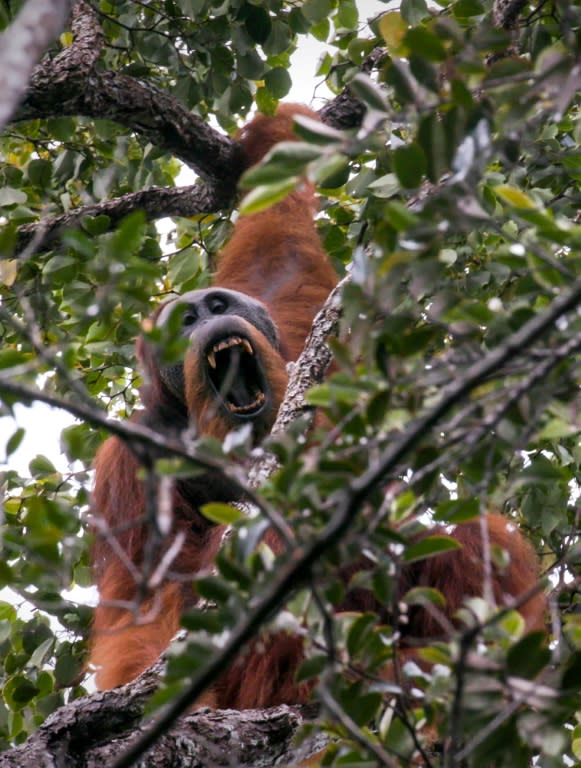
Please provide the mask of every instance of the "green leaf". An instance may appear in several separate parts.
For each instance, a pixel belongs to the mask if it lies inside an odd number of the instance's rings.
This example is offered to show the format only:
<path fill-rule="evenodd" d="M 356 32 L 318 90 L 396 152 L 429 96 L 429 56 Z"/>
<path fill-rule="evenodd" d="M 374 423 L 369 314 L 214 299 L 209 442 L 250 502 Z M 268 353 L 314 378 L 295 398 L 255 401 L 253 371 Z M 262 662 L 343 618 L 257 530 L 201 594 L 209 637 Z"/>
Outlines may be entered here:
<path fill-rule="evenodd" d="M 52 174 L 52 165 L 50 161 L 43 159 L 32 159 L 28 165 L 26 170 L 30 183 L 44 189 L 50 186 Z"/>
<path fill-rule="evenodd" d="M 12 455 L 18 448 L 20 446 L 25 435 L 25 430 L 20 427 L 14 432 L 8 440 L 6 444 L 6 456 Z"/>
<path fill-rule="evenodd" d="M 30 657 L 27 666 L 41 668 L 44 664 L 52 650 L 56 642 L 56 638 L 52 636 L 46 638 L 34 651 Z"/>
<path fill-rule="evenodd" d="M 298 683 L 315 678 L 322 674 L 329 662 L 328 656 L 325 653 L 308 657 L 300 665 L 295 676 L 295 681 Z"/>
<path fill-rule="evenodd" d="M 318 22 L 327 19 L 332 10 L 332 5 L 330 0 L 305 0 L 301 8 L 302 13 L 310 22 Z"/>
<path fill-rule="evenodd" d="M 308 163 L 321 157 L 321 149 L 310 144 L 299 142 L 290 141 L 279 144 L 269 152 L 262 164 L 252 168 L 243 175 L 240 184 L 243 188 L 248 188 L 280 182 L 283 178 L 296 176 L 304 173 Z"/>
<path fill-rule="evenodd" d="M 251 49 L 244 54 L 237 57 L 237 69 L 240 76 L 252 80 L 258 80 L 262 78 L 264 73 L 265 63 L 258 54 L 255 49 Z"/>
<path fill-rule="evenodd" d="M 272 26 L 272 21 L 266 8 L 260 7 L 253 5 L 247 4 L 244 6 L 245 14 L 245 18 L 244 23 L 246 31 L 249 35 L 256 43 L 261 44 L 265 43 L 270 34 Z"/>
<path fill-rule="evenodd" d="M 453 537 L 444 535 L 432 535 L 424 538 L 406 548 L 403 559 L 407 562 L 412 562 L 432 557 L 461 548 L 461 545 Z"/>
<path fill-rule="evenodd" d="M 143 211 L 139 209 L 127 215 L 122 221 L 112 238 L 112 242 L 114 249 L 111 255 L 122 254 L 126 257 L 127 253 L 133 253 L 137 252 L 141 245 L 145 235 L 146 219 Z"/>
<path fill-rule="evenodd" d="M 410 25 L 414 26 L 420 23 L 424 19 L 430 16 L 430 11 L 425 0 L 402 0 L 401 7 L 401 12 L 403 17 Z"/>
<path fill-rule="evenodd" d="M 354 0 L 340 0 L 338 10 L 336 15 L 335 24 L 337 27 L 341 27 L 345 29 L 352 30 L 356 29 L 359 20 L 359 16 L 357 6 Z"/>
<path fill-rule="evenodd" d="M 459 0 L 452 5 L 452 12 L 455 17 L 459 19 L 464 19 L 476 16 L 480 16 L 484 14 L 484 8 L 480 0 Z"/>
<path fill-rule="evenodd" d="M 559 418 L 553 418 L 548 421 L 537 434 L 536 438 L 540 440 L 559 440 L 568 437 L 572 437 L 579 433 L 579 427 L 572 423 L 566 422 Z"/>
<path fill-rule="evenodd" d="M 191 461 L 179 458 L 166 458 L 155 461 L 155 469 L 158 474 L 172 476 L 178 478 L 189 478 L 198 476 L 206 472 L 205 468 L 201 466 L 197 466 Z"/>
<path fill-rule="evenodd" d="M 39 690 L 35 684 L 26 678 L 21 676 L 16 676 L 9 679 L 3 690 L 4 699 L 10 708 L 14 710 L 19 710 L 27 704 L 38 694 Z"/>
<path fill-rule="evenodd" d="M 272 27 L 269 35 L 263 46 L 264 53 L 269 57 L 271 63 L 274 63 L 273 58 L 282 54 L 284 56 L 292 45 L 292 33 L 287 21 L 287 17 L 271 17 Z"/>
<path fill-rule="evenodd" d="M 444 172 L 448 170 L 449 166 L 449 153 L 448 140 L 442 120 L 435 114 L 430 114 L 421 119 L 418 129 L 418 143 L 422 148 L 427 159 L 427 173 L 429 178 L 433 183 L 437 183 Z"/>
<path fill-rule="evenodd" d="M 195 589 L 200 596 L 208 600 L 213 601 L 219 604 L 227 602 L 228 600 L 235 592 L 231 586 L 222 579 L 215 576 L 206 576 L 195 581 Z"/>
<path fill-rule="evenodd" d="M 70 461 L 80 460 L 88 463 L 92 461 L 96 451 L 100 442 L 98 432 L 90 428 L 85 424 L 74 424 L 63 429 L 61 433 L 61 444 Z"/>
<path fill-rule="evenodd" d="M 286 96 L 292 86 L 292 80 L 287 70 L 281 67 L 277 67 L 267 72 L 264 77 L 265 84 L 268 89 L 276 99 L 280 99 Z"/>
<path fill-rule="evenodd" d="M 399 147 L 393 152 L 393 162 L 394 170 L 403 187 L 411 189 L 416 188 L 420 185 L 427 170 L 427 166 L 426 157 L 423 150 L 419 144 L 415 142 L 408 145 Z"/>
<path fill-rule="evenodd" d="M 398 231 L 404 231 L 417 223 L 418 217 L 404 205 L 394 200 L 385 206 L 385 215 L 390 224 Z"/>
<path fill-rule="evenodd" d="M 383 700 L 380 692 L 370 692 L 356 697 L 352 702 L 350 709 L 351 716 L 361 729 L 368 724 L 372 719 L 376 717 Z"/>
<path fill-rule="evenodd" d="M 246 518 L 240 510 L 233 506 L 228 504 L 215 502 L 202 505 L 199 510 L 205 518 L 217 524 L 226 525 L 231 525 Z"/>
<path fill-rule="evenodd" d="M 212 634 L 216 634 L 224 631 L 225 628 L 223 619 L 218 610 L 205 610 L 203 611 L 192 611 L 183 615 L 181 619 L 181 625 L 190 631 L 204 631 Z"/>
<path fill-rule="evenodd" d="M 350 87 L 354 94 L 370 108 L 375 112 L 389 114 L 389 104 L 386 96 L 383 90 L 367 75 L 359 73 L 352 80 Z"/>
<path fill-rule="evenodd" d="M 404 601 L 409 605 L 415 605 L 420 606 L 433 605 L 441 609 L 445 608 L 446 602 L 445 598 L 439 590 L 428 587 L 417 587 L 409 590 L 404 597 Z"/>
<path fill-rule="evenodd" d="M 335 143 L 343 144 L 345 137 L 342 132 L 312 118 L 302 115 L 296 115 L 295 120 L 295 130 L 297 135 L 314 144 L 318 144 L 327 145 Z"/>
<path fill-rule="evenodd" d="M 250 570 L 236 561 L 231 560 L 222 550 L 217 557 L 217 564 L 220 574 L 229 581 L 234 583 L 244 590 L 251 590 L 254 582 L 254 579 Z M 251 524 L 244 529 L 247 534 L 240 549 L 240 553 L 244 559 L 254 552 L 260 539 L 254 541 L 254 545 L 251 550 L 246 548 L 252 544 L 253 535 L 252 526 Z M 266 521 L 259 521 L 260 524 Z"/>
<path fill-rule="evenodd" d="M 313 164 L 312 175 L 313 180 L 321 187 L 327 189 L 336 189 L 344 185 L 348 181 L 350 172 L 350 164 L 347 158 L 340 154 L 332 154 Z"/>
<path fill-rule="evenodd" d="M 50 460 L 46 456 L 38 455 L 29 462 L 29 470 L 33 476 L 39 478 L 48 475 L 56 474 L 56 469 Z"/>
<path fill-rule="evenodd" d="M 372 613 L 363 613 L 357 617 L 350 627 L 347 637 L 347 649 L 350 656 L 356 656 L 363 646 L 369 634 L 373 629 L 377 622 L 377 616 Z"/>
<path fill-rule="evenodd" d="M 379 24 L 379 30 L 386 44 L 388 52 L 393 56 L 401 56 L 407 54 L 403 41 L 408 29 L 408 24 L 404 19 L 399 11 L 391 11 L 382 15 Z"/>
<path fill-rule="evenodd" d="M 424 27 L 416 27 L 408 30 L 404 38 L 404 42 L 411 52 L 423 58 L 438 62 L 446 60 L 446 50 L 441 40 L 431 31 Z"/>
<path fill-rule="evenodd" d="M 499 185 L 494 188 L 494 190 L 497 196 L 517 209 L 526 209 L 537 208 L 537 205 L 530 197 L 520 190 L 514 187 L 507 185 Z"/>
<path fill-rule="evenodd" d="M 549 662 L 551 657 L 550 650 L 547 645 L 547 637 L 545 632 L 541 631 L 538 631 L 529 633 L 511 647 L 507 655 L 507 668 L 508 674 L 531 680 L 535 678 Z"/>
<path fill-rule="evenodd" d="M 54 672 L 57 683 L 61 686 L 69 686 L 74 684 L 79 678 L 83 671 L 83 659 L 81 655 L 77 656 L 68 651 L 59 656 L 56 663 Z"/>
<path fill-rule="evenodd" d="M 95 236 L 105 233 L 111 228 L 111 220 L 109 216 L 105 215 L 91 216 L 88 215 L 83 217 L 82 222 L 83 227 L 92 235 Z"/>
<path fill-rule="evenodd" d="M 479 516 L 480 508 L 480 503 L 479 499 L 474 498 L 470 499 L 448 500 L 440 503 L 436 508 L 434 516 L 434 520 L 454 524 L 464 522 L 475 519 Z"/>
<path fill-rule="evenodd" d="M 319 21 L 313 24 L 310 29 L 310 33 L 315 39 L 321 41 L 319 42 L 325 43 L 328 41 L 331 31 L 331 26 L 329 18 L 324 18 Z"/>
<path fill-rule="evenodd" d="M 276 183 L 258 186 L 247 194 L 241 203 L 240 210 L 240 215 L 247 215 L 257 213 L 266 209 L 283 199 L 294 190 L 299 182 L 299 177 L 293 176 Z"/>
<path fill-rule="evenodd" d="M 30 360 L 30 355 L 15 349 L 4 349 L 0 351 L 0 369 L 12 368 L 16 366 L 23 365 Z"/>
<path fill-rule="evenodd" d="M 189 248 L 185 248 L 172 256 L 169 265 L 168 274 L 174 287 L 180 285 L 193 277 L 200 269 L 200 263 L 197 252 Z"/>
<path fill-rule="evenodd" d="M 271 115 L 275 113 L 278 102 L 277 101 L 266 87 L 258 87 L 255 97 L 257 109 L 264 114 Z"/>
<path fill-rule="evenodd" d="M 544 456 L 538 455 L 531 461 L 530 465 L 524 468 L 521 473 L 521 477 L 528 481 L 543 483 L 557 482 L 563 479 L 561 471 L 556 465 Z"/>
<path fill-rule="evenodd" d="M 0 207 L 10 206 L 20 204 L 24 204 L 28 200 L 26 193 L 19 189 L 12 188 L 8 186 L 0 187 Z"/>
<path fill-rule="evenodd" d="M 16 620 L 16 610 L 14 605 L 0 600 L 0 621 L 12 623 Z"/>

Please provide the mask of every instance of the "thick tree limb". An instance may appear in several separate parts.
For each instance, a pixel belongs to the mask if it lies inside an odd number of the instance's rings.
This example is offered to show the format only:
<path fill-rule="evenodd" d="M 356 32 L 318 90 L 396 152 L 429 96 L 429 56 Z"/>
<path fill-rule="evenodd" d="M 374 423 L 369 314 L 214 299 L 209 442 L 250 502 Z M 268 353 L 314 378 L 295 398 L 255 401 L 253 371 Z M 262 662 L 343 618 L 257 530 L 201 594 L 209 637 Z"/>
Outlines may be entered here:
<path fill-rule="evenodd" d="M 14 121 L 67 116 L 84 116 L 111 120 L 127 126 L 158 148 L 176 157 L 192 168 L 203 178 L 219 187 L 234 178 L 238 178 L 243 168 L 242 155 L 237 143 L 213 129 L 201 118 L 191 113 L 170 95 L 151 85 L 119 73 L 93 70 L 88 76 L 71 74 L 65 66 L 61 70 L 43 72 L 42 77 L 35 78 L 21 107 L 14 116 Z"/>
<path fill-rule="evenodd" d="M 193 712 L 179 722 L 178 726 L 165 734 L 140 762 L 141 768 L 155 768 L 172 765 L 176 768 L 205 768 L 209 766 L 251 766 L 255 768 L 269 768 L 274 765 L 294 764 L 323 748 L 326 739 L 322 735 L 307 741 L 299 748 L 293 746 L 292 741 L 305 717 L 314 713 L 314 707 L 280 706 L 269 710 L 213 711 L 203 708 Z M 100 768 L 112 765 L 121 750 L 127 749 L 139 735 L 146 701 L 156 688 L 162 663 L 158 663 L 130 684 L 76 700 L 54 712 L 24 744 L 0 754 L 0 768 L 53 768 L 66 765 L 70 768 Z"/>
<path fill-rule="evenodd" d="M 31 72 L 49 45 L 63 29 L 68 13 L 70 4 L 69 0 L 28 0 L 12 24 L 0 36 L 0 130 L 8 122 L 26 91 Z"/>
<path fill-rule="evenodd" d="M 503 29 L 510 29 L 514 28 L 520 14 L 528 4 L 528 0 L 495 0 L 493 7 L 493 17 L 496 26 Z"/>
<path fill-rule="evenodd" d="M 326 342 L 330 337 L 337 336 L 339 324 L 342 312 L 341 297 L 344 286 L 351 278 L 349 274 L 336 286 L 315 318 L 311 330 L 299 358 L 289 366 L 290 372 L 286 393 L 271 432 L 274 435 L 283 431 L 295 420 L 304 415 L 313 415 L 315 409 L 305 403 L 304 396 L 308 389 L 323 381 L 332 359 L 332 353 Z M 258 488 L 278 467 L 278 462 L 271 453 L 259 457 L 249 471 L 249 486 Z"/>
<path fill-rule="evenodd" d="M 73 44 L 53 59 L 46 59 L 34 70 L 26 97 L 12 118 L 14 122 L 35 119 L 64 116 L 84 116 L 109 119 L 124 125 L 145 138 L 157 147 L 180 159 L 205 179 L 218 186 L 239 175 L 242 169 L 242 156 L 237 143 L 212 128 L 201 118 L 190 112 L 174 98 L 155 86 L 119 73 L 97 70 L 95 50 L 99 50 L 101 33 L 94 10 L 83 0 L 77 0 L 73 15 Z"/>
<path fill-rule="evenodd" d="M 115 226 L 123 218 L 135 210 L 142 210 L 149 221 L 153 221 L 169 216 L 180 216 L 185 217 L 207 213 L 212 213 L 227 207 L 232 201 L 232 190 L 227 191 L 223 188 L 219 190 L 207 184 L 201 184 L 176 188 L 172 187 L 153 187 L 124 195 L 111 200 L 107 200 L 73 209 L 61 215 L 44 218 L 39 222 L 24 225 L 18 229 L 16 246 L 19 253 L 34 239 L 37 250 L 51 247 L 62 235 L 69 228 L 81 225 L 84 218 L 105 215 L 109 217 L 111 226 Z"/>
<path fill-rule="evenodd" d="M 45 217 L 41 222 L 24 225 L 17 233 L 17 252 L 21 252 L 33 241 L 36 250 L 53 246 L 67 228 L 78 225 L 84 216 L 108 215 L 112 225 L 136 209 L 144 210 L 149 221 L 168 216 L 188 216 L 225 209 L 232 204 L 244 165 L 239 145 L 229 137 L 213 129 L 202 119 L 185 108 L 172 96 L 150 84 L 116 72 L 102 71 L 96 67 L 103 42 L 103 34 L 95 12 L 84 0 L 76 0 L 70 20 L 74 43 L 53 58 L 46 57 L 33 72 L 25 99 L 13 117 L 13 122 L 63 116 L 84 116 L 109 119 L 124 125 L 157 147 L 178 158 L 198 173 L 207 183 L 180 189 L 152 188 L 76 209 L 55 217 Z M 364 106 L 347 91 L 321 109 L 322 120 L 335 128 L 348 128 L 360 125 L 364 112 Z M 370 71 L 386 53 L 378 48 L 364 61 L 363 70 Z"/>

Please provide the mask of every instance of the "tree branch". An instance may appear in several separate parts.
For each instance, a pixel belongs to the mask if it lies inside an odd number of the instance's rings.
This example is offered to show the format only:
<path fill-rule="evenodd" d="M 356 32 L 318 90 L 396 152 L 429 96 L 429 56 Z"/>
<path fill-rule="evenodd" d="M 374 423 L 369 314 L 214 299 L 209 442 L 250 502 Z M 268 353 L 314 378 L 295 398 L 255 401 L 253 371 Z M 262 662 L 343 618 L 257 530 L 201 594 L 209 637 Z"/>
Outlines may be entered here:
<path fill-rule="evenodd" d="M 352 279 L 348 274 L 333 290 L 313 321 L 312 328 L 306 340 L 304 348 L 296 362 L 289 365 L 290 374 L 284 398 L 270 434 L 275 435 L 284 431 L 290 424 L 306 414 L 312 417 L 315 409 L 305 403 L 304 396 L 307 390 L 316 384 L 322 383 L 333 355 L 327 344 L 328 338 L 337 335 L 340 318 L 342 314 L 341 297 L 344 286 Z M 249 486 L 260 487 L 264 482 L 279 466 L 275 457 L 271 453 L 259 457 L 249 471 Z"/>
<path fill-rule="evenodd" d="M 500 28 L 509 30 L 514 28 L 520 14 L 528 4 L 528 0 L 495 0 L 493 7 L 493 16 L 495 25 Z"/>
<path fill-rule="evenodd" d="M 70 0 L 28 0 L 12 24 L 0 36 L 0 130 L 8 122 L 25 93 L 32 70 L 50 44 L 63 29 L 69 10 Z"/>
<path fill-rule="evenodd" d="M 185 217 L 207 213 L 213 213 L 228 206 L 232 200 L 232 191 L 218 190 L 210 185 L 199 184 L 177 188 L 169 187 L 154 187 L 123 195 L 114 199 L 80 207 L 54 217 L 46 217 L 40 221 L 24 225 L 18 229 L 16 244 L 17 251 L 21 252 L 35 239 L 35 250 L 49 248 L 57 241 L 68 228 L 81 225 L 84 217 L 108 216 L 112 227 L 119 223 L 121 219 L 136 210 L 142 210 L 148 220 L 153 221 L 168 216 L 180 216 Z"/>
<path fill-rule="evenodd" d="M 109 119 L 127 127 L 160 149 L 178 158 L 202 177 L 207 184 L 178 189 L 151 188 L 110 200 L 85 206 L 54 217 L 45 217 L 42 221 L 21 226 L 17 235 L 17 252 L 21 252 L 34 240 L 36 250 L 52 246 L 67 228 L 78 225 L 85 216 L 108 215 L 113 226 L 129 213 L 139 208 L 152 220 L 168 216 L 188 216 L 225 209 L 232 204 L 239 177 L 245 168 L 242 153 L 237 142 L 210 127 L 205 121 L 181 105 L 175 98 L 149 83 L 119 73 L 97 69 L 99 53 L 103 44 L 103 35 L 96 13 L 85 0 L 76 0 L 71 19 L 73 43 L 53 58 L 47 57 L 34 69 L 24 101 L 12 117 L 13 122 L 64 116 L 82 116 Z M 321 120 L 339 129 L 359 126 L 366 108 L 347 90 L 320 110 Z M 386 52 L 377 48 L 367 58 L 362 68 L 368 72 L 379 64 Z"/>
<path fill-rule="evenodd" d="M 243 622 L 233 629 L 226 643 L 195 676 L 189 686 L 170 703 L 155 722 L 114 764 L 114 768 L 128 768 L 150 748 L 181 714 L 185 712 L 240 652 L 288 595 L 305 579 L 315 564 L 347 533 L 361 504 L 381 480 L 393 470 L 440 420 L 486 378 L 500 371 L 507 361 L 519 355 L 551 328 L 558 319 L 578 306 L 581 301 L 581 279 L 578 279 L 569 290 L 555 298 L 545 311 L 535 316 L 498 346 L 468 368 L 464 375 L 444 390 L 438 402 L 404 432 L 399 439 L 389 446 L 365 472 L 341 492 L 330 499 L 335 509 L 331 520 L 316 538 L 295 549 L 292 559 L 278 567 L 268 591 L 258 600 L 250 606 Z"/>
<path fill-rule="evenodd" d="M 294 764 L 311 756 L 324 746 L 326 738 L 320 735 L 306 741 L 298 749 L 292 745 L 292 740 L 305 718 L 314 714 L 316 708 L 284 705 L 269 710 L 225 711 L 197 710 L 181 720 L 178 726 L 167 733 L 139 764 L 144 768 L 156 768 L 161 765 L 170 765 L 176 768 L 205 768 L 209 765 L 222 766 L 236 765 L 257 768 L 271 768 L 282 753 L 286 762 Z M 145 703 L 157 687 L 163 659 L 130 684 L 75 700 L 55 711 L 25 743 L 0 754 L 0 768 L 53 768 L 64 764 L 95 768 L 112 764 L 121 749 L 127 749 L 135 739 L 144 713 Z"/>
<path fill-rule="evenodd" d="M 213 129 L 201 118 L 182 106 L 176 99 L 153 85 L 119 73 L 97 69 L 95 52 L 101 35 L 95 12 L 84 0 L 77 0 L 73 16 L 73 44 L 53 59 L 47 58 L 34 70 L 25 99 L 12 118 L 13 122 L 64 116 L 85 116 L 112 120 L 126 126 L 159 148 L 180 159 L 205 179 L 218 187 L 239 176 L 243 168 L 243 158 L 238 144 L 228 137 Z"/>

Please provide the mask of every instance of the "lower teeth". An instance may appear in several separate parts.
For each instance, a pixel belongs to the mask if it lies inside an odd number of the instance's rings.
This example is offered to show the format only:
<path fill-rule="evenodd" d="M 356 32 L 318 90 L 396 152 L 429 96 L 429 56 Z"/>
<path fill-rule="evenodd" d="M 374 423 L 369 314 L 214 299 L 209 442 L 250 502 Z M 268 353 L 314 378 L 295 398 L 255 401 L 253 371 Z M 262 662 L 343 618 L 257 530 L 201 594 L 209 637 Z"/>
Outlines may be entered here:
<path fill-rule="evenodd" d="M 252 411 L 257 409 L 262 406 L 265 400 L 265 395 L 261 392 L 253 403 L 243 406 L 237 406 L 233 404 L 228 402 L 226 403 L 229 410 L 234 413 L 244 413 Z"/>

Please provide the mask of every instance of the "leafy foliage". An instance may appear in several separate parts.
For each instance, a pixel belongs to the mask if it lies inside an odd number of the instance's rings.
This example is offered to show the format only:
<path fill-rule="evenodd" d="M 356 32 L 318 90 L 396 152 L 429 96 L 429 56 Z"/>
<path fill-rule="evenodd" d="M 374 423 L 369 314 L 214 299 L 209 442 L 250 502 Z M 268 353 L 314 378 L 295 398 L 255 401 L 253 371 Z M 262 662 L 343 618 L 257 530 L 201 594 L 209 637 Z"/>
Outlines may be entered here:
<path fill-rule="evenodd" d="M 148 3 L 100 0 L 94 4 L 105 41 L 98 66 L 160 87 L 193 113 L 230 131 L 253 105 L 270 112 L 291 87 L 289 64 L 303 35 L 329 42 L 317 69 L 335 94 L 348 85 L 367 108 L 361 128 L 346 131 L 299 120 L 300 143 L 276 148 L 265 165 L 245 176 L 247 213 L 262 208 L 286 194 L 306 171 L 322 194 L 321 237 L 339 272 L 352 274 L 343 296 L 344 335 L 331 342 L 337 371 L 308 395 L 332 426 L 305 436 L 299 423 L 267 443 L 282 466 L 260 491 L 266 509 L 275 508 L 293 530 L 297 547 L 325 535 L 344 488 L 353 488 L 482 357 L 497 349 L 580 280 L 581 107 L 573 73 L 579 65 L 580 9 L 564 0 L 528 6 L 515 30 L 497 28 L 489 2 L 458 0 L 433 11 L 421 0 L 408 0 L 365 25 L 364 2 L 308 0 L 302 4 L 273 0 L 154 0 Z M 324 765 L 363 764 L 382 749 L 404 766 L 426 722 L 443 738 L 463 734 L 454 756 L 472 766 L 527 766 L 533 754 L 544 767 L 581 762 L 578 709 L 581 686 L 581 630 L 578 611 L 580 432 L 578 381 L 581 322 L 578 309 L 565 314 L 528 348 L 512 348 L 510 362 L 488 376 L 419 438 L 380 481 L 366 488 L 346 535 L 331 544 L 270 624 L 304 633 L 309 653 L 298 675 L 305 680 L 319 678 L 322 701 L 344 714 L 320 725 L 339 738 L 324 758 Z M 113 226 L 107 214 L 88 216 L 49 250 L 16 251 L 18 228 L 75 207 L 151 187 L 179 184 L 180 165 L 119 116 L 119 121 L 65 115 L 12 124 L 0 140 L 0 414 L 8 416 L 25 394 L 8 393 L 2 382 L 15 382 L 70 405 L 126 416 L 134 410 L 138 382 L 133 343 L 154 304 L 171 294 L 206 285 L 215 254 L 228 235 L 229 223 L 217 214 L 175 218 L 164 238 L 140 210 Z M 71 468 L 63 474 L 42 454 L 32 459 L 24 477 L 11 466 L 24 430 L 2 421 L 4 457 L 1 586 L 11 589 L 0 605 L 1 743 L 21 742 L 57 706 L 81 693 L 82 652 L 91 610 L 67 596 L 73 586 L 88 586 L 86 528 L 91 460 L 105 434 L 91 418 L 64 429 L 60 441 Z M 399 565 L 456 546 L 452 537 L 433 537 L 409 543 L 420 522 L 460 523 L 499 508 L 531 537 L 540 553 L 553 605 L 551 651 L 539 634 L 524 635 L 520 616 L 475 599 L 461 612 L 458 636 L 425 649 L 430 671 L 411 663 L 404 669 L 418 695 L 393 702 L 398 687 L 382 679 L 379 671 L 397 655 L 397 626 L 385 626 L 375 614 L 331 616 L 344 594 L 337 568 L 366 554 L 376 567 L 356 579 L 402 619 L 414 604 L 441 606 L 442 595 L 428 587 L 408 593 L 404 605 L 393 604 Z M 172 699 L 263 595 L 283 565 L 261 542 L 264 518 L 246 519 L 216 503 L 207 514 L 235 528 L 217 563 L 217 573 L 198 580 L 195 589 L 216 608 L 183 617 L 191 638 L 172 660 L 158 702 Z M 240 434 L 222 446 L 203 440 L 196 448 L 227 465 L 240 463 L 246 437 Z M 379 45 L 387 49 L 376 76 L 360 74 L 365 57 Z M 15 7 L 0 9 L 0 26 L 10 25 Z M 491 552 L 494 565 L 503 566 L 503 552 Z M 67 31 L 59 46 L 73 43 Z"/>

